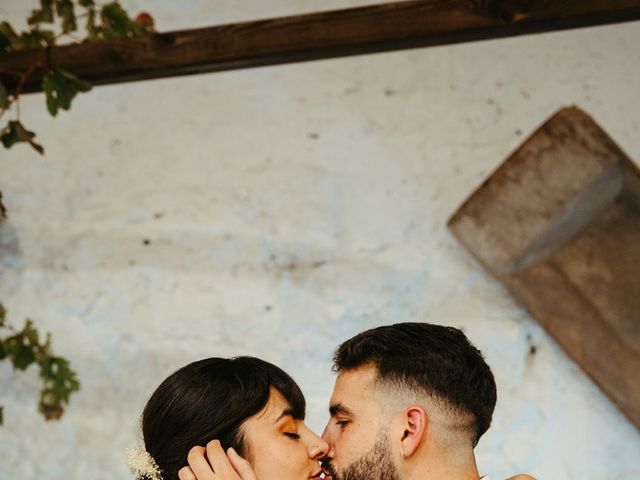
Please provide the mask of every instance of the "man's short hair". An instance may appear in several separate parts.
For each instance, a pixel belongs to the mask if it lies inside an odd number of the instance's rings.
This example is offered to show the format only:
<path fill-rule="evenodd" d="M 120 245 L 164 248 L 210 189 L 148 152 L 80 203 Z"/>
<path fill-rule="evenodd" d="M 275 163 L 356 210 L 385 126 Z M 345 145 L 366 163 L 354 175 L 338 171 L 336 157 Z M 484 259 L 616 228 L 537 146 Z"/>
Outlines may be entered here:
<path fill-rule="evenodd" d="M 363 332 L 342 343 L 336 351 L 333 361 L 335 372 L 349 370 L 368 365 L 374 365 L 377 369 L 377 380 L 383 384 L 410 390 L 416 394 L 433 398 L 445 404 L 447 408 L 457 413 L 472 417 L 473 442 L 474 446 L 490 425 L 497 397 L 495 379 L 480 351 L 472 345 L 463 332 L 456 328 L 424 323 L 400 323 L 395 325 L 378 327 Z"/>

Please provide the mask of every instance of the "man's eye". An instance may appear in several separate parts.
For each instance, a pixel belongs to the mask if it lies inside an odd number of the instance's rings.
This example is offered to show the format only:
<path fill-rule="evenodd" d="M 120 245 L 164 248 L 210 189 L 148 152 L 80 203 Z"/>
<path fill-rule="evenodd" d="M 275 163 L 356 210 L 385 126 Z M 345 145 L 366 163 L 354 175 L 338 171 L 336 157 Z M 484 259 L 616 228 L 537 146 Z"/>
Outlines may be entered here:
<path fill-rule="evenodd" d="M 336 421 L 336 425 L 338 425 L 341 429 L 345 428 L 345 426 L 349 423 L 351 423 L 347 420 L 338 420 L 340 421 Z"/>
<path fill-rule="evenodd" d="M 300 435 L 299 435 L 295 433 L 290 432 L 286 432 L 283 434 L 289 437 L 298 440 L 296 439 L 300 439 Z"/>

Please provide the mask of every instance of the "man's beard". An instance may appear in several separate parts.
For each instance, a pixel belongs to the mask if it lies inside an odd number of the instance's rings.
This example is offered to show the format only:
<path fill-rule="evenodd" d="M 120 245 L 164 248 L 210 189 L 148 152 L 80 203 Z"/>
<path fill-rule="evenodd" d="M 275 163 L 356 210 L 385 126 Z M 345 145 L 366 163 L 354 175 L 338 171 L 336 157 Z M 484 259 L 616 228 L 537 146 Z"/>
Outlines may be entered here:
<path fill-rule="evenodd" d="M 323 461 L 322 464 L 323 469 L 332 476 L 333 480 L 399 480 L 399 475 L 396 467 L 393 462 L 391 457 L 388 432 L 384 430 L 378 433 L 376 443 L 372 449 L 357 460 L 352 463 L 340 472 L 336 471 L 334 465 L 330 463 L 329 459 Z"/>

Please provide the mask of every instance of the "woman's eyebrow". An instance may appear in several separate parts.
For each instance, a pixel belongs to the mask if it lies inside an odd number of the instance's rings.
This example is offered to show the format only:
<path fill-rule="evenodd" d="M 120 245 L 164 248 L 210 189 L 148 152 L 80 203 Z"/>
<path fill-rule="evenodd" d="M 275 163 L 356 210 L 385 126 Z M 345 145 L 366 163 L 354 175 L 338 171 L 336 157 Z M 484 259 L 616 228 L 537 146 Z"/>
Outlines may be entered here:
<path fill-rule="evenodd" d="M 287 408 L 282 412 L 280 416 L 278 416 L 274 423 L 276 423 L 278 422 L 285 417 L 293 417 L 293 409 L 291 408 Z"/>

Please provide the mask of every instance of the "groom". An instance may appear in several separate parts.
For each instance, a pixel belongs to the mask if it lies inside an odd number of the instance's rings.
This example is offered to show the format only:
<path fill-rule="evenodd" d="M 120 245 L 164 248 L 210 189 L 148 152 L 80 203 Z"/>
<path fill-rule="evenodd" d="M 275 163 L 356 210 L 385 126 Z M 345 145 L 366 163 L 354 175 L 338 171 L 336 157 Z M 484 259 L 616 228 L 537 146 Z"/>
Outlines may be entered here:
<path fill-rule="evenodd" d="M 331 448 L 321 464 L 328 480 L 480 480 L 473 449 L 489 427 L 496 401 L 496 385 L 490 369 L 479 352 L 459 329 L 423 323 L 401 323 L 367 330 L 348 340 L 338 347 L 334 359 L 334 369 L 338 374 L 329 407 L 331 417 L 322 435 Z M 251 480 L 255 478 L 247 462 L 231 458 L 242 480 Z M 196 476 L 188 469 L 180 475 L 181 480 L 189 480 Z M 524 475 L 512 479 L 532 479 Z M 220 457 L 225 453 L 218 447 Z"/>

